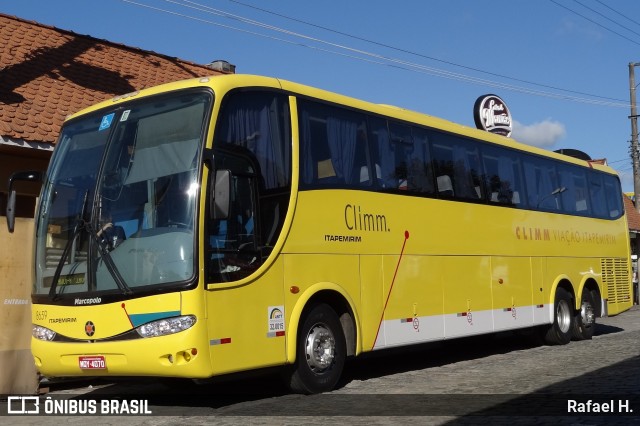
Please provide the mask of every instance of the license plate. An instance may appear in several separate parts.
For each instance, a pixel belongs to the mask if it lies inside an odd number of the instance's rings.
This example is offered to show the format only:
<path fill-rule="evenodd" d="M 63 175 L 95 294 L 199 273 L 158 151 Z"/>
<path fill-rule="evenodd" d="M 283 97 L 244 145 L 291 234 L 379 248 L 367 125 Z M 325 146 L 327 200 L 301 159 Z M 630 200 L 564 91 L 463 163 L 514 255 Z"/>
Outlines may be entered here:
<path fill-rule="evenodd" d="M 98 355 L 100 356 L 79 356 L 79 365 L 80 369 L 87 370 L 91 370 L 106 369 L 106 362 L 104 356 Z"/>

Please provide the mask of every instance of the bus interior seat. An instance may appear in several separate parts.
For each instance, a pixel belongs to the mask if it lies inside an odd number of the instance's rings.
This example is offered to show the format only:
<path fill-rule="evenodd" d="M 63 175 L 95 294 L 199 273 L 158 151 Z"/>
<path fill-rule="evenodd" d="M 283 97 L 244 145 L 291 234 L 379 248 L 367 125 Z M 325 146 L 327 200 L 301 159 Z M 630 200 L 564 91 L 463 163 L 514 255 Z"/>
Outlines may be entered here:
<path fill-rule="evenodd" d="M 588 210 L 587 201 L 583 199 L 584 200 L 580 200 L 576 201 L 576 211 L 579 212 L 585 211 Z"/>
<path fill-rule="evenodd" d="M 512 204 L 517 205 L 519 205 L 521 202 L 520 198 L 519 193 L 518 191 L 513 191 L 512 200 Z"/>
<path fill-rule="evenodd" d="M 365 165 L 360 168 L 359 182 L 362 183 L 368 182 L 370 181 L 369 172 L 369 167 Z M 380 180 L 381 178 L 381 169 L 379 165 L 375 164 L 376 175 L 376 179 Z"/>
<path fill-rule="evenodd" d="M 453 196 L 454 194 L 452 182 L 450 176 L 447 175 L 437 176 L 437 180 L 438 192 L 442 195 L 449 196 Z"/>
<path fill-rule="evenodd" d="M 521 203 L 520 197 L 518 191 L 513 191 L 511 202 L 513 205 L 517 205 Z M 493 202 L 499 202 L 498 195 L 499 194 L 496 190 L 496 192 L 492 192 L 491 195 L 490 201 Z"/>

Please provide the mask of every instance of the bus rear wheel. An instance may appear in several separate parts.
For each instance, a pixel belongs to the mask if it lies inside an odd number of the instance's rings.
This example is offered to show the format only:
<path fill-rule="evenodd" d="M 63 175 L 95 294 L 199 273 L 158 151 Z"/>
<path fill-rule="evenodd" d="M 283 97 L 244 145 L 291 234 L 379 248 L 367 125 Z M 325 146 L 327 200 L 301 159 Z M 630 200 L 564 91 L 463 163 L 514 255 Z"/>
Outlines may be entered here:
<path fill-rule="evenodd" d="M 574 320 L 574 310 L 572 304 L 572 296 L 564 289 L 559 287 L 556 292 L 554 308 L 554 319 L 552 324 L 545 331 L 543 337 L 546 344 L 553 345 L 563 345 L 569 343 L 571 339 Z"/>
<path fill-rule="evenodd" d="M 318 304 L 312 308 L 304 318 L 298 334 L 296 361 L 289 377 L 289 387 L 293 392 L 305 394 L 313 394 L 333 390 L 341 376 L 346 358 L 346 346 L 344 334 L 337 314 L 328 304 Z"/>
<path fill-rule="evenodd" d="M 596 314 L 594 298 L 592 292 L 585 288 L 582 293 L 580 309 L 575 313 L 572 330 L 572 336 L 573 340 L 587 340 L 591 339 L 594 333 L 596 321 Z"/>

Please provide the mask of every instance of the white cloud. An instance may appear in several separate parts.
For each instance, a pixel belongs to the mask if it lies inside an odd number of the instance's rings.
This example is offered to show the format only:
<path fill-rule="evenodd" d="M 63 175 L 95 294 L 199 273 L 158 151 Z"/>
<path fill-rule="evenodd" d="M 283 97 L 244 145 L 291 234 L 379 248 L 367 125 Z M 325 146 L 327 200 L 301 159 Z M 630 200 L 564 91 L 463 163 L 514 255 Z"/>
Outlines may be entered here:
<path fill-rule="evenodd" d="M 599 29 L 582 21 L 579 23 L 571 19 L 565 19 L 561 24 L 561 26 L 557 29 L 556 34 L 562 36 L 583 37 L 590 41 L 601 41 L 604 37 L 603 32 Z"/>
<path fill-rule="evenodd" d="M 543 148 L 551 148 L 561 139 L 565 137 L 566 131 L 564 124 L 547 118 L 546 120 L 529 125 L 525 125 L 515 120 L 513 123 L 513 131 L 511 136 L 518 141 L 527 144 Z"/>

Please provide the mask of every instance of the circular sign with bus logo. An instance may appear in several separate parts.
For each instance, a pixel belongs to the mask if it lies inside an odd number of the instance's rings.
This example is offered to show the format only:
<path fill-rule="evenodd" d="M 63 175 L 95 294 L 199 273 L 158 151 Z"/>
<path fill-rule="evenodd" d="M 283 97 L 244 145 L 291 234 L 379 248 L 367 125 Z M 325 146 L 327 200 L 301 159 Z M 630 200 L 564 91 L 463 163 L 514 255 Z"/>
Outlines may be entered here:
<path fill-rule="evenodd" d="M 477 128 L 483 130 L 508 137 L 511 135 L 513 122 L 510 112 L 504 101 L 499 97 L 492 94 L 479 96 L 474 105 L 474 120 Z"/>

